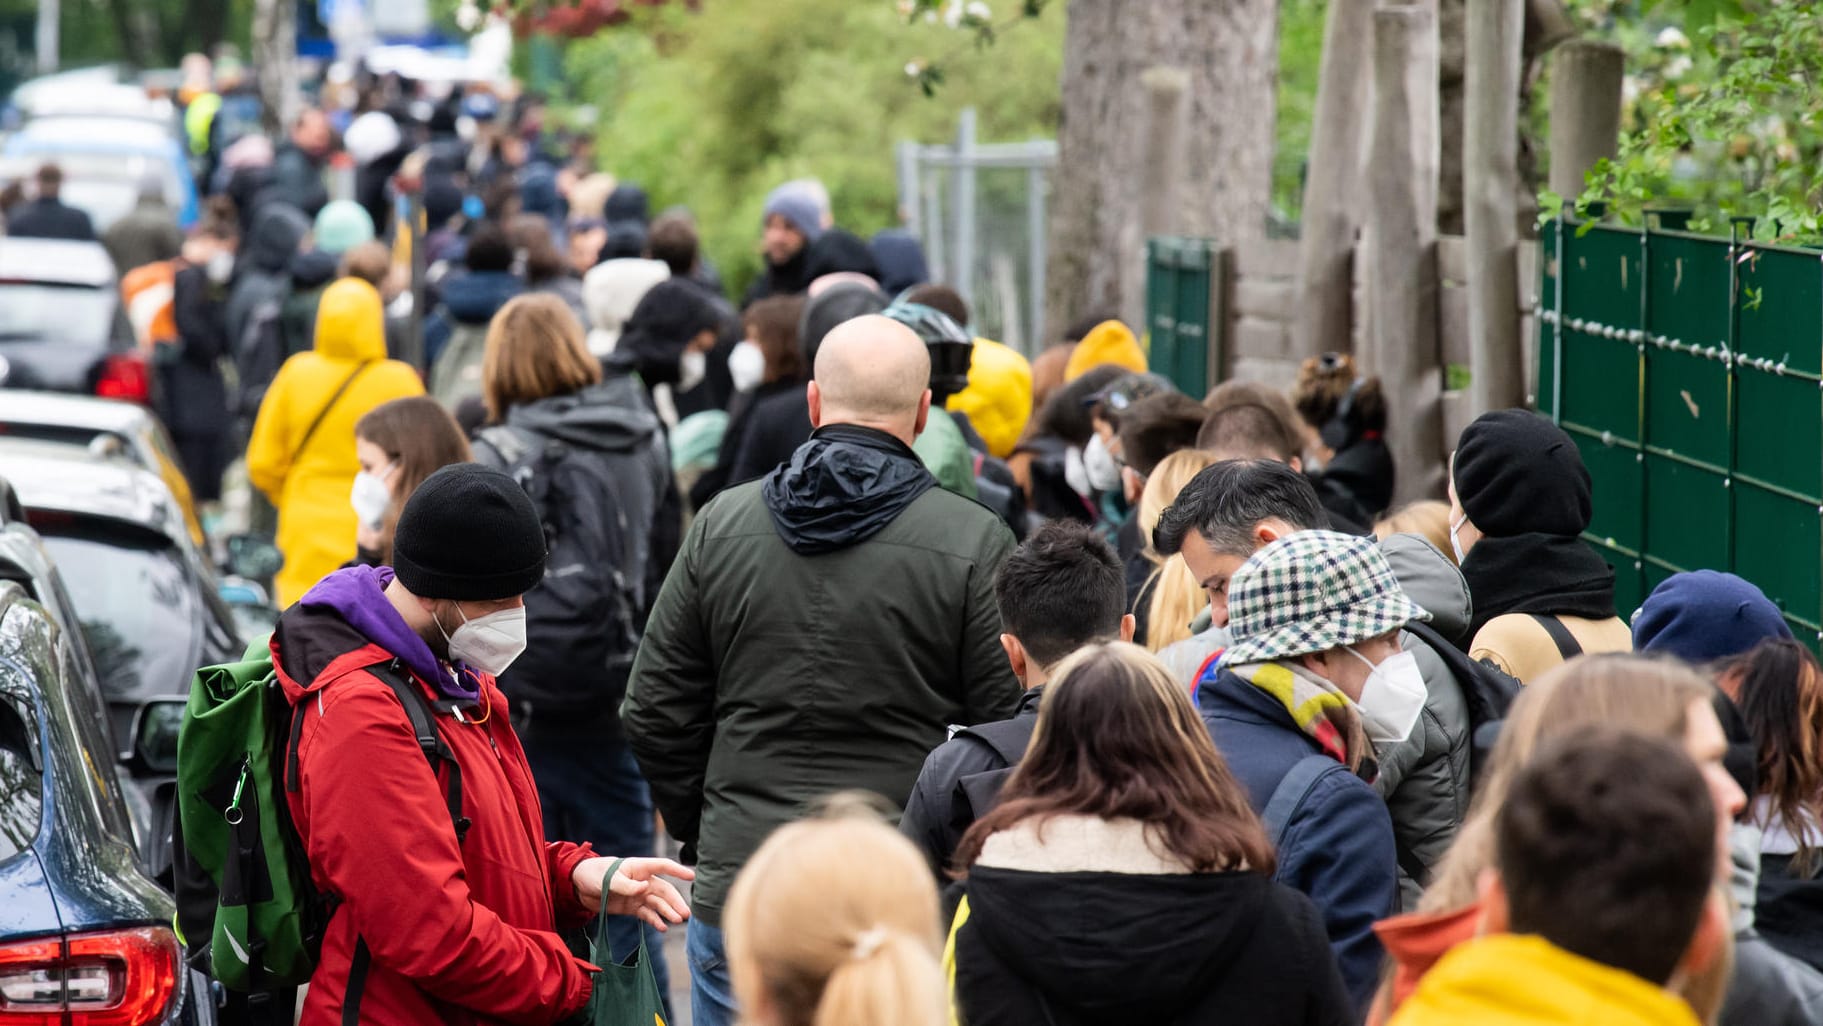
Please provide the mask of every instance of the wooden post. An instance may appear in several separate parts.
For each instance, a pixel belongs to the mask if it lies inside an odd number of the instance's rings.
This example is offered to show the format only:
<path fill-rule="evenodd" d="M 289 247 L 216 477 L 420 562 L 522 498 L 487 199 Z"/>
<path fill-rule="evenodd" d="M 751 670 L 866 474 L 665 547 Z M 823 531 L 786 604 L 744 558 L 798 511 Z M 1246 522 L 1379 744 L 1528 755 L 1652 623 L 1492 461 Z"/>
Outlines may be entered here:
<path fill-rule="evenodd" d="M 1369 178 L 1368 228 L 1371 293 L 1375 296 L 1373 362 L 1365 367 L 1379 376 L 1389 405 L 1388 441 L 1396 470 L 1396 504 L 1440 496 L 1443 472 L 1441 416 L 1442 368 L 1437 333 L 1436 221 L 1438 154 L 1435 132 L 1438 101 L 1438 32 L 1435 11 L 1423 5 L 1383 6 L 1374 12 L 1374 121 Z"/>
<path fill-rule="evenodd" d="M 1141 197 L 1141 226 L 1146 237 L 1179 233 L 1183 223 L 1180 216 L 1181 187 L 1186 172 L 1185 140 L 1188 121 L 1189 73 L 1182 68 L 1158 66 L 1146 70 L 1140 77 L 1146 94 L 1145 163 L 1142 169 L 1144 191 Z"/>
<path fill-rule="evenodd" d="M 1475 0 L 1466 6 L 1466 65 L 1464 134 L 1464 189 L 1471 372 L 1470 399 L 1473 414 L 1523 405 L 1525 380 L 1518 305 L 1517 124 L 1525 7 L 1523 0 Z"/>
<path fill-rule="evenodd" d="M 1549 187 L 1571 205 L 1584 192 L 1587 173 L 1603 158 L 1612 158 L 1617 152 L 1625 56 L 1620 47 L 1601 41 L 1578 39 L 1563 44 L 1554 54 L 1550 95 L 1550 154 Z"/>
<path fill-rule="evenodd" d="M 1352 261 L 1365 191 L 1362 181 L 1369 91 L 1372 85 L 1371 62 L 1374 0 L 1331 0 L 1327 16 L 1302 208 L 1296 319 L 1292 333 L 1295 359 L 1350 347 L 1352 331 Z"/>

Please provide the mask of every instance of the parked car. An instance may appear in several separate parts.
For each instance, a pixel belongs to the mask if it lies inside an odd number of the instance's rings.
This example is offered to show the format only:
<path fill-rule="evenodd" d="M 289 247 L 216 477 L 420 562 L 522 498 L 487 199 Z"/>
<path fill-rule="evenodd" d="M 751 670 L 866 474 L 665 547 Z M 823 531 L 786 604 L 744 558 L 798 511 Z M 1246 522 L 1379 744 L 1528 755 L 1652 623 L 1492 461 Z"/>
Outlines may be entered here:
<path fill-rule="evenodd" d="M 96 242 L 7 238 L 0 248 L 0 388 L 70 392 L 146 403 L 150 401 L 152 378 L 145 356 L 139 351 L 119 299 L 114 268 L 104 248 Z"/>
<path fill-rule="evenodd" d="M 201 548 L 207 543 L 175 446 L 160 421 L 145 407 L 129 402 L 52 393 L 22 392 L 8 393 L 0 406 L 0 436 L 117 449 L 136 464 L 157 474 L 170 490 L 185 519 L 192 541 Z"/>
<path fill-rule="evenodd" d="M 0 475 L 14 487 L 31 525 L 42 538 L 70 592 L 99 675 L 116 737 L 128 737 L 139 705 L 149 698 L 187 695 L 196 668 L 238 657 L 245 649 L 231 613 L 218 595 L 215 574 L 191 538 L 175 501 L 159 477 L 117 456 L 55 443 L 0 437 Z"/>
<path fill-rule="evenodd" d="M 52 617 L 15 582 L 0 582 L 0 1022 L 42 1023 L 207 1024 L 215 1021 L 213 984 L 185 966 L 184 952 L 173 930 L 174 902 L 136 863 L 123 791 L 92 695 L 73 678 L 68 650 Z M 153 745 L 174 746 L 173 725 L 147 721 L 144 737 Z"/>
<path fill-rule="evenodd" d="M 153 175 L 163 184 L 164 197 L 182 227 L 189 228 L 198 220 L 200 200 L 180 136 L 174 129 L 174 122 L 131 111 L 104 110 L 96 112 L 60 109 L 51 114 L 33 116 L 0 147 L 8 178 L 28 177 L 38 166 L 53 162 L 65 173 L 60 199 L 88 214 L 99 233 L 132 210 L 139 197 L 141 183 Z"/>

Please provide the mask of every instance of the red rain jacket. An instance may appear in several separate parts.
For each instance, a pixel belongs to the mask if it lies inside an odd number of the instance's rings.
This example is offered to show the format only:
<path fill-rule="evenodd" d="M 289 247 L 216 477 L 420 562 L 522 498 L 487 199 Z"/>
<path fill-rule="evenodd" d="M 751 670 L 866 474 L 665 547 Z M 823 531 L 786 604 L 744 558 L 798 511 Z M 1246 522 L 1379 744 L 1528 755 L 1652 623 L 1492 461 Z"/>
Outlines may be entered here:
<path fill-rule="evenodd" d="M 574 958 L 555 929 L 581 923 L 587 915 L 570 882 L 575 865 L 594 854 L 585 846 L 544 842 L 540 804 L 524 752 L 508 720 L 508 705 L 492 678 L 482 678 L 481 714 L 464 723 L 439 710 L 437 725 L 462 770 L 462 809 L 473 824 L 459 847 L 446 803 L 447 766 L 434 773 L 394 692 L 362 668 L 391 660 L 388 652 L 338 623 L 358 646 L 333 657 L 308 681 L 289 674 L 275 638 L 272 652 L 280 681 L 302 717 L 299 747 L 300 788 L 288 798 L 317 888 L 342 900 L 330 923 L 303 1010 L 301 1026 L 339 1026 L 357 939 L 364 939 L 372 955 L 359 1007 L 359 1022 L 384 1026 L 553 1023 L 580 1011 L 589 1000 L 591 966 Z M 293 670 L 321 661 L 293 653 Z M 315 635 L 304 646 L 322 653 L 325 638 Z"/>

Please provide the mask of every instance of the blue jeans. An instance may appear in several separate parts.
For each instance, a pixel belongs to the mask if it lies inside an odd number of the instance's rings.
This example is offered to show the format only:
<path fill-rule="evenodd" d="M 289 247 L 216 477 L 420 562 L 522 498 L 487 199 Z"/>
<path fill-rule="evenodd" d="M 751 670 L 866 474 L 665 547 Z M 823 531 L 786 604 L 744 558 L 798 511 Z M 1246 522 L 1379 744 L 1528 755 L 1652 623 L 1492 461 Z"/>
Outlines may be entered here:
<path fill-rule="evenodd" d="M 688 924 L 686 951 L 691 973 L 691 1009 L 693 1026 L 734 1026 L 738 1018 L 726 956 L 722 929 L 693 918 Z"/>
<path fill-rule="evenodd" d="M 519 733 L 539 792 L 546 839 L 590 843 L 599 855 L 614 857 L 648 857 L 655 854 L 655 818 L 649 790 L 615 720 L 610 718 L 606 723 L 581 727 L 530 720 Z M 609 940 L 615 956 L 625 959 L 638 944 L 643 929 L 648 958 L 661 994 L 669 1001 L 669 978 L 662 933 L 632 917 L 610 917 Z"/>

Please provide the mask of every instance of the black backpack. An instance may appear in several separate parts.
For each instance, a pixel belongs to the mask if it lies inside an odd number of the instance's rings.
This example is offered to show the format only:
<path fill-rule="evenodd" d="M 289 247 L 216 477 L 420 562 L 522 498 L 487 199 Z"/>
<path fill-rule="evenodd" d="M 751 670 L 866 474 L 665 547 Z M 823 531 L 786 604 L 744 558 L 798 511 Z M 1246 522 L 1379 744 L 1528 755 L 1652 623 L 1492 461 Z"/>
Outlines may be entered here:
<path fill-rule="evenodd" d="M 1414 621 L 1404 626 L 1406 631 L 1426 643 L 1444 662 L 1462 689 L 1468 714 L 1471 740 L 1471 780 L 1478 783 L 1506 715 L 1522 687 L 1521 682 L 1488 662 L 1472 659 L 1428 624 L 1420 621 Z"/>
<path fill-rule="evenodd" d="M 644 598 L 646 546 L 634 540 L 609 459 L 511 425 L 483 429 L 476 442 L 494 450 L 500 458 L 491 462 L 508 472 L 530 496 L 542 521 L 548 553 L 543 581 L 526 595 L 527 649 L 498 680 L 504 692 L 516 705 L 528 705 L 541 716 L 590 716 L 619 709 L 638 644 Z"/>

